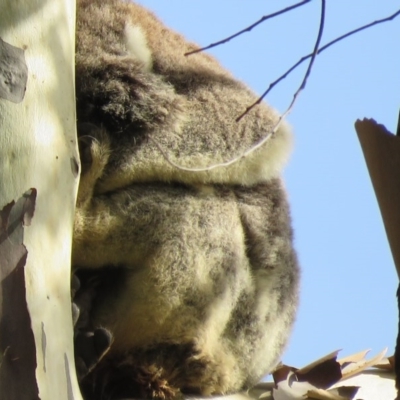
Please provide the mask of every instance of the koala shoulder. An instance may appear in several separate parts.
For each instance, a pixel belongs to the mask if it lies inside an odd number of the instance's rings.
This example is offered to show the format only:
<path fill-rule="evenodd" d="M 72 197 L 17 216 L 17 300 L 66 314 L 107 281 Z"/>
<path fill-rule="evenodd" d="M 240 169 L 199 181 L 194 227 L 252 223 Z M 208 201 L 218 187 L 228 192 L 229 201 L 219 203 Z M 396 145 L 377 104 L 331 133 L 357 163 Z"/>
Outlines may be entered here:
<path fill-rule="evenodd" d="M 104 125 L 112 134 L 112 150 L 109 163 L 98 186 L 100 193 L 124 187 L 134 182 L 175 181 L 186 183 L 216 183 L 252 185 L 278 176 L 290 154 L 292 137 L 288 127 L 284 122 L 266 143 L 248 156 L 229 166 L 198 172 L 176 168 L 166 158 L 178 165 L 189 168 L 202 168 L 228 161 L 240 155 L 271 133 L 278 121 L 278 114 L 264 102 L 239 122 L 234 121 L 247 105 L 253 103 L 258 97 L 237 80 L 210 55 L 201 53 L 187 57 L 183 54 L 199 47 L 167 27 L 150 12 L 137 4 L 113 0 L 79 0 L 77 24 L 77 87 L 78 119 L 82 122 Z"/>

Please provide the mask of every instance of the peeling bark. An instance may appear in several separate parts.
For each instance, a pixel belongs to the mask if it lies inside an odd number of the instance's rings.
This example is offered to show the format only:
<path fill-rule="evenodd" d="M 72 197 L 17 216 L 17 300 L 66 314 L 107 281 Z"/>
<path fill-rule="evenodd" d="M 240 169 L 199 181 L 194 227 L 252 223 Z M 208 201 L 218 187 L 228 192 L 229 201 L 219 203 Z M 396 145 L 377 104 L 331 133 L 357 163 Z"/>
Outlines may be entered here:
<path fill-rule="evenodd" d="M 36 190 L 31 190 L 15 202 L 13 200 L 0 211 L 0 298 L 1 305 L 0 314 L 0 352 L 3 356 L 0 368 L 0 382 L 1 392 L 7 393 L 7 399 L 29 400 L 38 399 L 38 389 L 35 376 L 36 362 L 36 349 L 26 299 L 24 268 L 28 254 L 27 250 L 23 243 L 24 226 L 30 224 L 34 211 L 36 195 Z M 21 391 L 21 382 L 25 383 Z"/>
<path fill-rule="evenodd" d="M 70 260 L 75 203 L 79 177 L 79 160 L 76 135 L 74 80 L 74 41 L 75 2 L 70 0 L 1 0 L 0 5 L 0 392 L 0 400 L 64 400 L 81 399 L 75 372 L 73 348 L 73 332 L 70 296 Z"/>

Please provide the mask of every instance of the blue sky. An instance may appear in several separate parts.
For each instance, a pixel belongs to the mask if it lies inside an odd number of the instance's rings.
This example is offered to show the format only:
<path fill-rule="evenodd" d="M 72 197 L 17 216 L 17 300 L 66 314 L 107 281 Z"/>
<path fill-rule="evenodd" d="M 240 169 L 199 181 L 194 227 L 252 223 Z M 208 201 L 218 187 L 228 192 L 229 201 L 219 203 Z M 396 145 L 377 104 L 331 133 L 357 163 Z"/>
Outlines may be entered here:
<path fill-rule="evenodd" d="M 398 281 L 375 197 L 354 127 L 357 118 L 370 117 L 385 125 L 392 133 L 396 130 L 399 107 L 400 79 L 400 58 L 397 48 L 400 35 L 400 16 L 394 21 L 379 25 L 336 44 L 318 57 L 307 86 L 300 96 L 288 119 L 294 129 L 296 141 L 295 151 L 284 175 L 291 204 L 297 249 L 302 267 L 301 304 L 291 341 L 283 358 L 284 362 L 299 367 L 333 350 L 343 349 L 342 356 L 368 348 L 375 353 L 387 346 L 392 354 L 397 332 L 397 311 L 395 294 Z M 222 46 L 215 48 L 212 52 L 235 76 L 246 83 L 257 93 L 262 93 L 268 85 L 313 48 L 318 29 L 321 1 L 314 0 L 301 8 L 266 22 L 248 33 Z M 187 38 L 204 46 L 230 35 L 249 25 L 265 15 L 296 2 L 283 0 L 221 0 L 217 1 L 205 0 L 138 0 L 144 5 L 153 10 L 167 25 L 184 34 Z M 328 0 L 323 44 L 347 31 L 394 13 L 400 5 L 388 0 L 351 0 L 351 7 L 346 0 Z M 303 76 L 307 63 L 274 89 L 266 100 L 281 112 L 286 109 Z"/>

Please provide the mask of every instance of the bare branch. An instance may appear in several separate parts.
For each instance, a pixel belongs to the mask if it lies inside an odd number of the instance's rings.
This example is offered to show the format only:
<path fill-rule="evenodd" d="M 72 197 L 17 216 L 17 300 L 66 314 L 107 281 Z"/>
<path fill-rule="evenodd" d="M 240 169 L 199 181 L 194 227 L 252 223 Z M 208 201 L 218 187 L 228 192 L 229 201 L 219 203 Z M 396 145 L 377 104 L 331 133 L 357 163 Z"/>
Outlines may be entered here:
<path fill-rule="evenodd" d="M 321 11 L 321 17 L 318 36 L 313 52 L 303 57 L 280 77 L 270 84 L 268 88 L 255 103 L 249 106 L 244 113 L 237 118 L 238 121 L 253 108 L 262 101 L 275 85 L 285 78 L 295 69 L 306 60 L 311 58 L 310 62 L 302 82 L 299 88 L 294 95 L 292 101 L 286 111 L 281 116 L 272 131 L 266 136 L 254 145 L 240 155 L 232 159 L 225 162 L 211 165 L 207 167 L 197 168 L 192 168 L 184 167 L 172 161 L 167 154 L 154 139 L 153 142 L 159 150 L 167 162 L 174 167 L 181 170 L 193 172 L 202 172 L 211 170 L 216 168 L 229 166 L 244 158 L 263 145 L 275 134 L 283 120 L 291 111 L 301 91 L 304 89 L 311 71 L 316 56 L 334 44 L 354 34 L 378 24 L 392 20 L 400 15 L 400 9 L 393 14 L 385 18 L 372 22 L 344 34 L 331 41 L 319 48 L 320 41 L 322 36 L 322 32 L 324 27 L 325 11 L 325 0 L 322 0 Z"/>
<path fill-rule="evenodd" d="M 157 142 L 153 140 L 154 143 L 160 151 L 168 163 L 181 170 L 195 172 L 202 172 L 211 170 L 220 167 L 226 167 L 231 165 L 246 157 L 247 156 L 266 143 L 277 131 L 283 119 L 291 110 L 298 96 L 305 86 L 311 71 L 313 64 L 318 53 L 318 49 L 322 36 L 324 27 L 325 15 L 325 0 L 321 0 L 321 15 L 318 34 L 317 38 L 309 65 L 302 82 L 300 86 L 294 95 L 293 99 L 285 113 L 280 117 L 271 132 L 261 140 L 240 155 L 226 162 L 211 165 L 207 167 L 197 168 L 191 168 L 180 166 L 172 161 Z"/>
<path fill-rule="evenodd" d="M 271 14 L 264 16 L 259 20 L 248 27 L 224 39 L 217 42 L 211 44 L 205 47 L 201 48 L 186 53 L 183 55 L 188 56 L 200 52 L 207 50 L 225 43 L 241 35 L 246 32 L 250 32 L 253 28 L 265 21 L 292 10 L 305 4 L 313 0 L 305 0 Z"/>
<path fill-rule="evenodd" d="M 238 121 L 253 108 L 257 105 L 261 103 L 262 101 L 278 83 L 284 79 L 294 70 L 306 60 L 313 56 L 313 52 L 305 56 L 304 56 L 296 63 L 277 79 L 271 83 L 267 89 L 254 103 L 247 107 L 244 113 L 237 118 Z M 318 50 L 318 55 L 331 46 L 336 43 L 354 34 L 378 24 L 392 20 L 400 15 L 400 9 L 390 16 L 367 24 L 344 34 L 327 43 Z"/>
<path fill-rule="evenodd" d="M 316 42 L 313 51 L 307 58 L 311 58 L 309 65 L 305 74 L 302 82 L 298 89 L 294 94 L 293 99 L 288 108 L 281 117 L 280 119 L 289 114 L 293 106 L 301 91 L 305 88 L 307 80 L 309 76 L 316 57 L 319 53 L 318 48 L 321 40 L 324 27 L 325 15 L 325 0 L 322 0 L 321 9 L 321 16 L 319 30 Z M 236 120 L 237 122 L 241 120 L 249 111 L 262 101 L 265 96 L 266 95 L 262 95 L 257 101 L 248 107 L 246 109 Z M 276 129 L 272 132 L 275 133 Z"/>
<path fill-rule="evenodd" d="M 319 49 L 318 54 L 319 54 L 327 48 L 339 41 L 344 39 L 354 34 L 378 24 L 390 21 L 394 19 L 398 16 L 400 15 L 400 9 L 390 16 L 370 23 L 353 30 L 335 39 L 323 46 Z M 309 57 L 310 55 L 306 56 Z"/>

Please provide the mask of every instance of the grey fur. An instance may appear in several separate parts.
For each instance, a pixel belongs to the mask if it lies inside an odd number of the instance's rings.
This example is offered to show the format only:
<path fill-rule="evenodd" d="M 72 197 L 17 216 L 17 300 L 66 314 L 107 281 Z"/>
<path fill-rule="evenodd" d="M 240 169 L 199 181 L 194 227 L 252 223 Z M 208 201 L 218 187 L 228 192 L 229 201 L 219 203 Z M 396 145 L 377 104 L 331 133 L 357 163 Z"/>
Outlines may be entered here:
<path fill-rule="evenodd" d="M 279 176 L 290 151 L 292 135 L 285 123 L 263 147 L 232 166 L 199 173 L 177 169 L 169 164 L 155 145 L 155 140 L 174 162 L 184 166 L 201 167 L 227 160 L 240 154 L 269 132 L 277 122 L 278 115 L 264 103 L 237 124 L 233 119 L 257 97 L 221 67 L 217 61 L 203 53 L 187 58 L 182 53 L 195 48 L 140 6 L 116 0 L 78 0 L 76 73 L 79 122 L 95 124 L 88 132 L 81 131 L 81 136 L 91 137 L 81 155 L 84 166 L 78 196 L 72 259 L 74 268 L 120 267 L 124 276 L 113 289 L 99 294 L 92 315 L 94 325 L 109 328 L 115 339 L 105 361 L 98 369 L 98 376 L 110 376 L 123 369 L 131 371 L 133 380 L 153 388 L 143 394 L 155 397 L 171 396 L 180 391 L 207 395 L 233 392 L 250 386 L 275 367 L 287 342 L 297 307 L 299 273 L 293 243 L 287 199 Z M 127 40 L 127 32 L 136 35 Z"/>

